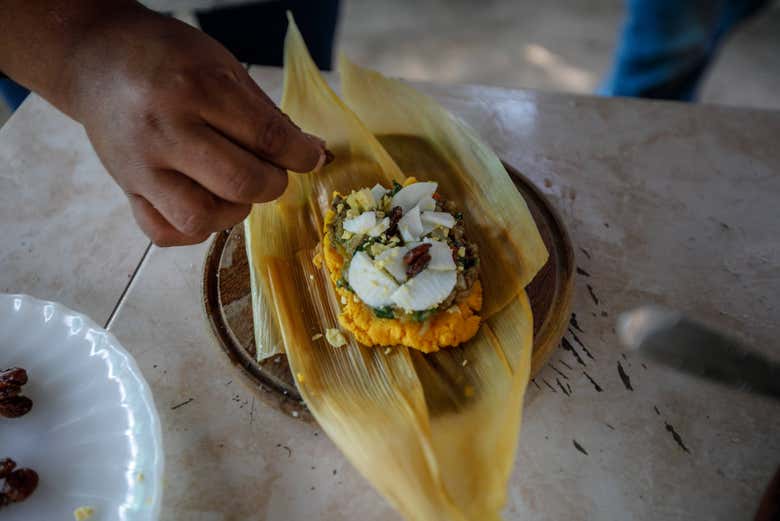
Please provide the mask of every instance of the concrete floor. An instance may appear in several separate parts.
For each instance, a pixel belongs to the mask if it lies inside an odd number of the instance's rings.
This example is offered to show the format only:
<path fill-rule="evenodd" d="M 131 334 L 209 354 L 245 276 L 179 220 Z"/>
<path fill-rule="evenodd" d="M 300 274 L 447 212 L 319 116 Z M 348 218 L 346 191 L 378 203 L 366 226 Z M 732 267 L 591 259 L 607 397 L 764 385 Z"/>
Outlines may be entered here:
<path fill-rule="evenodd" d="M 592 0 L 577 2 L 570 0 L 484 0 L 478 4 L 470 0 L 344 0 L 338 48 L 354 60 L 397 77 L 452 83 L 478 83 L 518 88 L 528 88 L 580 93 L 592 93 L 610 66 L 623 14 L 623 0 Z M 703 102 L 759 108 L 780 109 L 780 61 L 776 58 L 780 47 L 780 0 L 775 0 L 772 8 L 742 26 L 725 47 L 706 80 L 701 96 Z M 146 2 L 159 9 L 183 11 L 187 8 L 227 2 L 223 0 L 153 0 Z M 8 117 L 7 108 L 0 102 L 0 124 Z"/>

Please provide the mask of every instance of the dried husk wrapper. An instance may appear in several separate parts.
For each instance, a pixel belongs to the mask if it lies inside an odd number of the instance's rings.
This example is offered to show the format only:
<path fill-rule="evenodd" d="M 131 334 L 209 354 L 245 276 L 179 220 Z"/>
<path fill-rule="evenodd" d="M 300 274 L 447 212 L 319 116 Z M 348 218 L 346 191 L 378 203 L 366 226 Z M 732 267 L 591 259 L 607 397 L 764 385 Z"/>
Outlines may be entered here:
<path fill-rule="evenodd" d="M 393 182 L 403 183 L 406 177 L 379 142 L 344 104 L 330 88 L 314 64 L 293 22 L 286 43 L 284 86 L 281 108 L 306 131 L 325 138 L 336 159 L 319 172 L 305 175 L 290 172 L 288 188 L 281 199 L 274 203 L 255 206 L 245 222 L 245 234 L 254 277 L 268 269 L 267 264 L 271 259 L 290 258 L 294 252 L 314 248 L 322 236 L 323 216 L 335 191 L 345 193 L 378 183 L 391 187 Z M 266 280 L 252 280 L 254 326 L 258 361 L 284 351 L 279 335 L 278 326 L 268 314 L 270 289 Z"/>
<path fill-rule="evenodd" d="M 404 83 L 360 67 L 341 56 L 339 70 L 344 101 L 373 134 L 377 135 L 406 175 L 438 182 L 441 193 L 456 203 L 467 217 L 466 224 L 469 237 L 479 245 L 482 265 L 481 276 L 485 296 L 483 316 L 491 316 L 506 305 L 514 296 L 519 288 L 525 287 L 547 261 L 548 253 L 525 201 L 494 152 L 467 124 L 444 109 L 435 100 Z"/>
<path fill-rule="evenodd" d="M 520 424 L 523 398 L 530 372 L 533 323 L 530 306 L 520 277 L 511 278 L 516 285 L 504 304 L 485 320 L 476 337 L 462 346 L 426 355 L 404 347 L 366 348 L 349 336 L 347 346 L 334 348 L 318 335 L 338 325 L 339 304 L 327 273 L 312 262 L 322 235 L 322 218 L 333 192 L 403 181 L 405 174 L 380 142 L 329 88 L 309 56 L 300 34 L 291 19 L 285 50 L 285 83 L 282 109 L 306 131 L 324 137 L 337 159 L 320 172 L 301 175 L 291 173 L 288 190 L 279 202 L 255 206 L 246 222 L 247 250 L 250 259 L 256 337 L 267 345 L 257 348 L 267 354 L 284 350 L 303 399 L 321 426 L 346 457 L 408 521 L 498 520 L 506 498 L 506 487 L 513 465 Z M 461 199 L 468 199 L 467 182 L 441 182 L 442 192 L 449 198 L 448 186 L 458 188 Z M 479 171 L 451 169 L 452 175 L 479 176 Z M 417 171 L 419 179 L 439 179 L 427 171 Z M 466 212 L 478 206 L 464 206 L 465 219 L 472 219 Z M 403 164 L 413 163 L 413 158 L 405 154 Z"/>

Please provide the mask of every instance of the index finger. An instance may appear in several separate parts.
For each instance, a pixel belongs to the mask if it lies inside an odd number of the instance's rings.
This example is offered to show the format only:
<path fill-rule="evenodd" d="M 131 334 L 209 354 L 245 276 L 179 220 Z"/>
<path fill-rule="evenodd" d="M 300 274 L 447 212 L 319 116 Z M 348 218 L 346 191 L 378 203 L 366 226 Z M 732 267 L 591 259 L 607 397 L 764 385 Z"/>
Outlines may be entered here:
<path fill-rule="evenodd" d="M 247 77 L 240 80 L 221 82 L 218 88 L 210 89 L 210 92 L 221 92 L 219 97 L 213 96 L 201 109 L 200 113 L 204 120 L 218 131 L 251 152 L 280 167 L 297 172 L 309 172 L 322 166 L 326 162 L 325 142 L 315 136 L 305 133 L 290 120 L 255 83 L 246 72 L 242 71 Z"/>

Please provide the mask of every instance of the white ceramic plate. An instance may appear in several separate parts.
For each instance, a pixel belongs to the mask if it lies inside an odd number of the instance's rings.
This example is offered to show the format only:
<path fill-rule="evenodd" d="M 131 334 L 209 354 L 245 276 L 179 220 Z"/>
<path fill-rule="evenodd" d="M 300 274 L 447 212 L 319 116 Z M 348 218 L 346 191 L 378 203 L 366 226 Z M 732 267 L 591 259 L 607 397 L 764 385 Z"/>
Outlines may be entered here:
<path fill-rule="evenodd" d="M 28 296 L 0 294 L 0 369 L 16 366 L 28 370 L 29 381 L 22 391 L 34 401 L 33 409 L 25 416 L 14 419 L 0 418 L 0 458 L 11 457 L 19 466 L 35 469 L 40 478 L 37 490 L 27 501 L 0 509 L 0 518 L 4 521 L 73 520 L 73 510 L 81 506 L 94 507 L 93 521 L 155 521 L 159 516 L 164 462 L 159 419 L 150 390 L 134 361 L 113 336 L 85 316 L 56 303 L 41 301 Z"/>

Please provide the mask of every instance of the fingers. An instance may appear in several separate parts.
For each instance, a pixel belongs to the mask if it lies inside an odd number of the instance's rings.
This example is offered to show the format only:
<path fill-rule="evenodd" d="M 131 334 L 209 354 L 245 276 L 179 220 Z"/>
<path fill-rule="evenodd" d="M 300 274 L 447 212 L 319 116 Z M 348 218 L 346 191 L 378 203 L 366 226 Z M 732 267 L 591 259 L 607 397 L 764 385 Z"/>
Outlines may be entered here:
<path fill-rule="evenodd" d="M 284 114 L 279 110 L 251 79 L 241 82 L 222 82 L 212 91 L 220 94 L 211 97 L 201 108 L 201 117 L 220 132 L 246 149 L 280 167 L 297 172 L 309 172 L 323 165 L 326 159 L 324 141 L 301 130 Z"/>
<path fill-rule="evenodd" d="M 255 156 L 205 125 L 191 125 L 181 132 L 180 140 L 169 152 L 165 159 L 168 168 L 183 173 L 214 194 L 227 201 L 246 204 L 271 201 L 282 195 L 287 185 L 287 174 L 285 170 Z"/>
<path fill-rule="evenodd" d="M 140 228 L 151 240 L 156 245 L 162 247 L 179 246 L 197 244 L 204 241 L 208 238 L 209 234 L 198 237 L 190 237 L 180 232 L 167 222 L 157 210 L 147 201 L 143 197 L 132 194 L 128 194 L 128 198 L 135 218 Z"/>
<path fill-rule="evenodd" d="M 204 241 L 212 232 L 226 229 L 244 219 L 251 209 L 251 205 L 232 203 L 218 198 L 184 175 L 170 170 L 154 170 L 149 172 L 143 182 L 144 188 L 135 192 L 143 194 L 142 198 L 155 212 L 151 212 L 136 200 L 137 196 L 132 199 L 134 211 L 139 210 L 143 211 L 140 219 L 136 216 L 145 231 L 155 243 L 157 238 L 164 242 L 173 241 L 177 244 L 191 244 Z M 167 227 L 172 227 L 176 234 L 172 234 Z M 163 226 L 162 220 L 169 226 Z M 188 239 L 185 243 L 182 236 Z"/>

